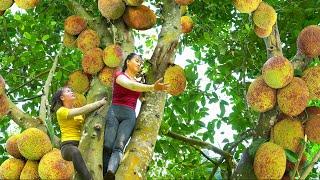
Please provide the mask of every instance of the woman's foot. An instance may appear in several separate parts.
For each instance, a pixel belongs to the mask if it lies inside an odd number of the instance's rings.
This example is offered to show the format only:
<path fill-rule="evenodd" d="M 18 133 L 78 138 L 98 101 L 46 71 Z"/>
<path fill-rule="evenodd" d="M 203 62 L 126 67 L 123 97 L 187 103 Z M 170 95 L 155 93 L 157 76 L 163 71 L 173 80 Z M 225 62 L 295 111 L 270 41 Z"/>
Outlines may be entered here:
<path fill-rule="evenodd" d="M 115 173 L 114 173 L 110 170 L 108 170 L 106 174 L 104 176 L 104 180 L 115 180 Z"/>

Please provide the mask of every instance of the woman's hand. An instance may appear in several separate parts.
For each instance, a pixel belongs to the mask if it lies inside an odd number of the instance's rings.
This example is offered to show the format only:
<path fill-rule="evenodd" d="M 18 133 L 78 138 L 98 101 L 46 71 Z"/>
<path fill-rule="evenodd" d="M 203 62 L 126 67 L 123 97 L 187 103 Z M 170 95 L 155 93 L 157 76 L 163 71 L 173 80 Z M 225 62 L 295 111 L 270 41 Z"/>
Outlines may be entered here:
<path fill-rule="evenodd" d="M 167 89 L 171 86 L 167 83 L 161 83 L 160 80 L 161 82 L 163 78 L 161 78 L 155 82 L 154 85 L 154 90 L 157 91 L 164 91 L 169 90 Z"/>
<path fill-rule="evenodd" d="M 101 105 L 101 106 L 107 103 L 106 98 L 107 97 L 104 97 L 100 100 L 99 101 Z"/>

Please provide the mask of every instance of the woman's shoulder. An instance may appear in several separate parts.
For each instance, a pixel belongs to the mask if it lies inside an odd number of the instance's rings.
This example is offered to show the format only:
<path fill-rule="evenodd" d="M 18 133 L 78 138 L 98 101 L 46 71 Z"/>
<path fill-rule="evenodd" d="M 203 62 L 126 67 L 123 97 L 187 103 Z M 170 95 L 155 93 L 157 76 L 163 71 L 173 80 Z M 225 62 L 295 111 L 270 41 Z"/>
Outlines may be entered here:
<path fill-rule="evenodd" d="M 56 113 L 59 114 L 63 113 L 67 113 L 71 110 L 63 106 L 59 108 Z"/>

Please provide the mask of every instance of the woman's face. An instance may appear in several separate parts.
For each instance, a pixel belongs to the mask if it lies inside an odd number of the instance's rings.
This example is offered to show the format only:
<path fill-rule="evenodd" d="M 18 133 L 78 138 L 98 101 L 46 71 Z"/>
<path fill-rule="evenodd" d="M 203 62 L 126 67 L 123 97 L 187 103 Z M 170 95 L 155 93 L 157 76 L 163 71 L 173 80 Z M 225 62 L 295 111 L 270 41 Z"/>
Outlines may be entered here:
<path fill-rule="evenodd" d="M 75 96 L 73 92 L 70 88 L 66 87 L 67 88 L 64 88 L 61 97 L 60 95 L 60 99 L 61 99 L 63 103 L 68 102 L 72 102 L 75 98 Z"/>
<path fill-rule="evenodd" d="M 127 61 L 127 68 L 131 71 L 136 74 L 141 70 L 142 63 L 142 59 L 138 56 L 134 56 L 134 57 Z"/>

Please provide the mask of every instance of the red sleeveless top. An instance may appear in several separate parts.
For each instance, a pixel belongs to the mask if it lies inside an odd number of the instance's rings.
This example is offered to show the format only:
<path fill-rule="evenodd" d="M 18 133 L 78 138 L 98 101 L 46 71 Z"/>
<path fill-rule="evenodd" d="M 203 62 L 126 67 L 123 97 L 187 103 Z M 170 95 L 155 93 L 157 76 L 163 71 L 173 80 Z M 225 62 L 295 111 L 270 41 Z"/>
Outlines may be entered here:
<path fill-rule="evenodd" d="M 138 92 L 130 90 L 116 83 L 116 79 L 120 74 L 124 75 L 128 78 L 130 79 L 127 75 L 120 71 L 118 71 L 115 73 L 115 77 L 113 85 L 113 91 L 112 100 L 112 104 L 117 105 L 122 105 L 127 106 L 135 110 L 137 102 L 137 100 L 141 94 L 141 92 Z"/>

